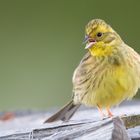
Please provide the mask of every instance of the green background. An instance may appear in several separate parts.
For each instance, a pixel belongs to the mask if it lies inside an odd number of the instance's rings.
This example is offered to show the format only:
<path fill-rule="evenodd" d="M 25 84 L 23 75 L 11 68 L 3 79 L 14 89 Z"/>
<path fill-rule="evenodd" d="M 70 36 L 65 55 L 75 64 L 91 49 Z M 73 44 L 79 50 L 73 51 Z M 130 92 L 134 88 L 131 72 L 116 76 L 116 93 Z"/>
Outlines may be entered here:
<path fill-rule="evenodd" d="M 67 102 L 71 96 L 72 87 L 72 83 L 71 81 L 73 72 L 82 57 L 86 52 L 82 43 L 84 36 L 84 28 L 88 21 L 95 18 L 99 18 L 103 19 L 108 23 L 120 34 L 124 41 L 138 51 L 140 51 L 140 15 L 139 17 L 140 10 L 139 6 L 140 2 L 139 0 L 132 1 L 126 0 L 118 0 L 116 1 L 110 0 L 38 0 L 0 0 L 0 110 L 11 109 L 44 108 L 48 108 L 51 106 L 60 106 Z"/>

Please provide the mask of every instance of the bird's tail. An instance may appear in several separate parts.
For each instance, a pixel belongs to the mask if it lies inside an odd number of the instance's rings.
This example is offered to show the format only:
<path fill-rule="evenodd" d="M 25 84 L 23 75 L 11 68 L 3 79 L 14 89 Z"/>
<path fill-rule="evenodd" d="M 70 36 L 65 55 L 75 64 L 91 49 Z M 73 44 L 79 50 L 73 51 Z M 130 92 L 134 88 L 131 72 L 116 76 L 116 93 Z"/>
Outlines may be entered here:
<path fill-rule="evenodd" d="M 73 115 L 80 106 L 80 104 L 74 105 L 73 101 L 68 102 L 62 109 L 61 109 L 56 113 L 46 120 L 44 123 L 48 123 L 60 120 L 64 121 L 68 121 Z"/>

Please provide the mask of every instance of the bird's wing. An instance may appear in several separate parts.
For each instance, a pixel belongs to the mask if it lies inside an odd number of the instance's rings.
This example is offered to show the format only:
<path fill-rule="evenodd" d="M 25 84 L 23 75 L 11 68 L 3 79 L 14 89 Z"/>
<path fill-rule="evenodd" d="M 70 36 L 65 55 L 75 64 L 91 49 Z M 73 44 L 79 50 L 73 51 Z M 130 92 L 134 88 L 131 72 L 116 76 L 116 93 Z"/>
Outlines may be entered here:
<path fill-rule="evenodd" d="M 88 52 L 83 58 L 78 66 L 74 72 L 73 77 L 73 91 L 74 95 L 73 93 L 74 102 L 76 103 L 80 103 L 84 96 L 88 93 L 91 83 L 91 80 L 92 82 L 94 78 L 93 77 L 94 73 L 93 75 L 93 70 L 96 66 L 97 62 L 96 64 L 96 58 L 92 56 L 90 56 L 92 55 Z"/>
<path fill-rule="evenodd" d="M 128 58 L 129 64 L 130 66 L 131 64 L 131 68 L 132 66 L 134 70 L 136 75 L 138 75 L 136 77 L 138 78 L 139 82 L 139 88 L 140 86 L 140 55 L 132 48 L 127 45 L 126 44 Z"/>

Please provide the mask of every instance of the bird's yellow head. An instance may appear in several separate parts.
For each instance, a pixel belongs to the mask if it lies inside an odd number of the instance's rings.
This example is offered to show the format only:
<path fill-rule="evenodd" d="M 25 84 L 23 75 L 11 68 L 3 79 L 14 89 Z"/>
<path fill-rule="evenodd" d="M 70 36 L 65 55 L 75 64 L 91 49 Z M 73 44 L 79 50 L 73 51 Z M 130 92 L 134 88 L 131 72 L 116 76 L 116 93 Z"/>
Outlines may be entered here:
<path fill-rule="evenodd" d="M 122 43 L 122 41 L 119 35 L 112 29 L 110 25 L 109 25 L 104 21 L 100 19 L 93 19 L 95 20 L 91 20 L 86 26 L 85 37 L 86 46 L 85 49 L 89 49 L 90 53 L 94 56 L 108 56 L 112 54 L 113 50 Z"/>

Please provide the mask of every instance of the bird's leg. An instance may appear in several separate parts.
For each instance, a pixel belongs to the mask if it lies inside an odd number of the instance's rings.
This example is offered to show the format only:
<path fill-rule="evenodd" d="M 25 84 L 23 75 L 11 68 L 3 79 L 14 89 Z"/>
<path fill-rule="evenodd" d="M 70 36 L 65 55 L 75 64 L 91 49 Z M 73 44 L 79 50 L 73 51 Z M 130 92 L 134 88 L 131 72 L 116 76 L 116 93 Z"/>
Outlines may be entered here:
<path fill-rule="evenodd" d="M 110 107 L 108 107 L 106 108 L 108 116 L 109 117 L 113 117 L 113 115 L 110 109 Z"/>
<path fill-rule="evenodd" d="M 105 114 L 103 112 L 101 107 L 97 104 L 97 108 L 100 113 L 102 118 L 106 117 L 105 116 Z"/>

